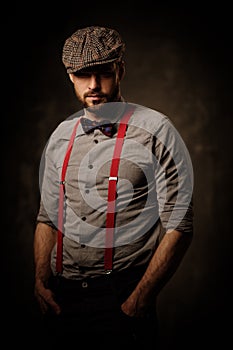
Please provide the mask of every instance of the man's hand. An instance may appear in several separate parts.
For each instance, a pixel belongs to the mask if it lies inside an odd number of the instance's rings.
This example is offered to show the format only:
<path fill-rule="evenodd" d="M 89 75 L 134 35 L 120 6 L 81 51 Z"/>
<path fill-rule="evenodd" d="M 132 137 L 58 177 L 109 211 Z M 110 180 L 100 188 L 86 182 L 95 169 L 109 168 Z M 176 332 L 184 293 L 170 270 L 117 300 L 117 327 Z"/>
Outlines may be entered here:
<path fill-rule="evenodd" d="M 45 287 L 42 281 L 38 280 L 35 284 L 35 288 L 34 293 L 36 298 L 38 302 L 42 313 L 44 314 L 50 309 L 52 309 L 53 312 L 58 315 L 60 314 L 61 310 L 60 306 L 55 302 L 53 293 L 50 289 L 46 288 Z"/>

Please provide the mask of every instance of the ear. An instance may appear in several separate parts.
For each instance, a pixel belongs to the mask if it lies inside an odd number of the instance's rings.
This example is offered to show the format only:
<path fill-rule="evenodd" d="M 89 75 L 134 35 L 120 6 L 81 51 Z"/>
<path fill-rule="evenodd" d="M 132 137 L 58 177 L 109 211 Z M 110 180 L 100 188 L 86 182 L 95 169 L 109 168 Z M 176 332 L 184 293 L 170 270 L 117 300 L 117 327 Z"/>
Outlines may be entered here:
<path fill-rule="evenodd" d="M 74 83 L 74 77 L 72 73 L 69 73 L 69 77 L 72 83 Z"/>
<path fill-rule="evenodd" d="M 119 79 L 122 80 L 124 78 L 125 74 L 125 62 L 123 61 L 119 63 Z"/>

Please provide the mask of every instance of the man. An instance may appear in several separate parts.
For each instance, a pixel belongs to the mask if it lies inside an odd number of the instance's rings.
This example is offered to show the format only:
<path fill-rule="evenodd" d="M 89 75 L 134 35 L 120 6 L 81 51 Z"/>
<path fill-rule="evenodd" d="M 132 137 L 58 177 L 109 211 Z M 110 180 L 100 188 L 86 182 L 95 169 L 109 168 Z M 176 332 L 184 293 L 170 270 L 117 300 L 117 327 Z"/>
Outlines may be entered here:
<path fill-rule="evenodd" d="M 125 73 L 124 55 L 125 45 L 117 30 L 96 26 L 76 30 L 64 43 L 62 59 L 78 100 L 83 104 L 83 110 L 75 113 L 57 127 L 49 140 L 42 158 L 40 172 L 41 200 L 34 240 L 35 272 L 35 294 L 41 309 L 48 338 L 54 344 L 65 340 L 67 346 L 82 338 L 85 344 L 93 344 L 102 348 L 125 345 L 144 347 L 148 344 L 157 344 L 156 297 L 178 268 L 191 242 L 193 233 L 192 192 L 192 165 L 186 148 L 180 136 L 167 117 L 146 107 L 126 102 L 121 94 L 120 85 Z"/>

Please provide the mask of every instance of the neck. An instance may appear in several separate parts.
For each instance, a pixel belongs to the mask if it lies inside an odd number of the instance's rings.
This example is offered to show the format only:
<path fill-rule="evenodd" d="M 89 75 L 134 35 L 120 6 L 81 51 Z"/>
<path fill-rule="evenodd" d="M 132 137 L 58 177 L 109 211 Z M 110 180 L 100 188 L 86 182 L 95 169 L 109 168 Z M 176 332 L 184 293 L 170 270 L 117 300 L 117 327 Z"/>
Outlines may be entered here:
<path fill-rule="evenodd" d="M 120 119 L 125 109 L 125 103 L 123 99 L 119 100 L 121 101 L 113 102 L 109 102 L 84 109 L 86 117 L 92 120 L 100 121 L 101 120 L 106 119 L 112 122 L 115 122 Z"/>

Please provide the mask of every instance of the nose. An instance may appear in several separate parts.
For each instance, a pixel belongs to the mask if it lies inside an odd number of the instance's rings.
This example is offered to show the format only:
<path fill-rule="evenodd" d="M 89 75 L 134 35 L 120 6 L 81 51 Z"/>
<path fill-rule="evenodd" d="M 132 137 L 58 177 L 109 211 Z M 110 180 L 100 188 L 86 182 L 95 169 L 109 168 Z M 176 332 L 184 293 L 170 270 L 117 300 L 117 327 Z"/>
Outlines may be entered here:
<path fill-rule="evenodd" d="M 89 89 L 92 90 L 96 89 L 96 88 L 100 87 L 100 79 L 98 75 L 97 74 L 93 74 L 90 76 L 89 83 Z"/>

